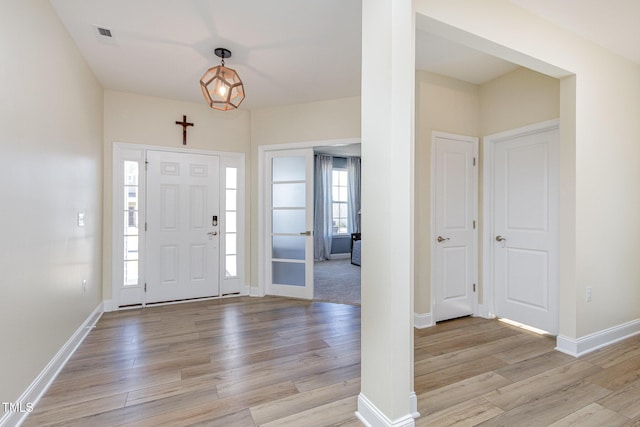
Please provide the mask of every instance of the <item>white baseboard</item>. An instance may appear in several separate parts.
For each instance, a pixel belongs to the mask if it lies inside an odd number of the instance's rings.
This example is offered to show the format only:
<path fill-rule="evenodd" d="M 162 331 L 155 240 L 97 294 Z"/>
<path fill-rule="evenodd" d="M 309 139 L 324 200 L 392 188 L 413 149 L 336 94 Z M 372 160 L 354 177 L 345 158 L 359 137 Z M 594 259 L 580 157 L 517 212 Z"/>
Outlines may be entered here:
<path fill-rule="evenodd" d="M 417 411 L 417 398 L 414 392 L 410 398 L 411 399 L 415 399 L 415 409 L 412 408 L 412 414 L 408 414 L 396 420 L 392 421 L 383 413 L 369 400 L 360 392 L 358 399 L 358 409 L 355 415 L 366 427 L 411 427 L 415 426 L 414 416 L 419 414 Z M 410 406 L 414 405 L 413 400 Z"/>
<path fill-rule="evenodd" d="M 422 314 L 414 312 L 414 327 L 418 329 L 421 329 L 434 326 L 433 318 L 431 313 L 426 313 Z"/>
<path fill-rule="evenodd" d="M 491 311 L 489 307 L 483 304 L 478 304 L 478 310 L 476 314 L 475 312 L 473 316 L 480 317 L 487 319 L 494 319 L 496 318 L 495 314 Z"/>
<path fill-rule="evenodd" d="M 249 290 L 248 295 L 254 297 L 263 297 L 266 295 L 265 293 L 260 291 L 259 287 L 255 286 L 249 286 Z"/>
<path fill-rule="evenodd" d="M 114 307 L 113 302 L 113 300 L 109 299 L 111 300 L 104 300 L 103 305 L 103 312 L 109 312 L 116 311 L 118 307 Z"/>
<path fill-rule="evenodd" d="M 86 336 L 93 328 L 103 313 L 103 303 L 100 303 L 62 347 L 15 403 L 20 403 L 24 408 L 28 403 L 35 407 L 38 401 L 48 388 L 71 356 L 76 350 Z M 6 412 L 0 420 L 0 426 L 19 426 L 27 416 L 28 412 Z"/>
<path fill-rule="evenodd" d="M 412 417 L 415 419 L 419 418 L 421 415 L 418 410 L 418 401 L 417 396 L 415 392 L 411 392 L 410 397 L 410 408 L 412 413 Z"/>
<path fill-rule="evenodd" d="M 640 334 L 640 318 L 632 321 L 575 339 L 558 334 L 556 345 L 556 350 L 575 357 L 579 357 L 632 336 Z"/>

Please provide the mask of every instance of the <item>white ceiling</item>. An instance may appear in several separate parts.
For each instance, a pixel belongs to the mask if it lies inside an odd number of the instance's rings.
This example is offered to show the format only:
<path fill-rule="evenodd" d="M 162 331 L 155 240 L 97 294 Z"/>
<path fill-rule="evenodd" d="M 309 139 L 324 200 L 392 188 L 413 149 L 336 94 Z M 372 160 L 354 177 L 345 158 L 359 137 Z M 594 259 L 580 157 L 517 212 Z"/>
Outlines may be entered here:
<path fill-rule="evenodd" d="M 329 0 L 315 1 L 281 0 L 50 0 L 54 8 L 99 80 L 105 88 L 187 101 L 204 102 L 198 80 L 208 68 L 220 64 L 220 59 L 212 53 L 216 47 L 231 49 L 233 56 L 225 61 L 227 66 L 236 70 L 244 82 L 246 98 L 240 108 L 253 108 L 356 96 L 360 94 L 361 18 L 361 0 Z M 97 36 L 96 25 L 111 29 L 115 39 L 106 42 Z"/>
<path fill-rule="evenodd" d="M 104 88 L 180 100 L 204 103 L 198 81 L 206 69 L 221 62 L 212 52 L 215 47 L 226 47 L 234 53 L 225 64 L 239 73 L 245 85 L 246 98 L 240 108 L 247 109 L 325 100 L 360 95 L 361 45 L 361 0 L 329 0 L 315 1 L 281 0 L 49 0 Z M 640 0 L 510 0 L 516 4 L 640 63 L 640 28 L 635 22 L 640 15 Z M 416 39 L 416 67 L 476 84 L 482 84 L 516 68 L 513 64 L 480 53 L 427 33 L 418 32 Z M 111 29 L 114 37 L 110 40 L 97 35 L 97 26 Z"/>
<path fill-rule="evenodd" d="M 416 31 L 416 68 L 447 76 L 478 85 L 485 83 L 516 69 L 517 65 L 464 46 L 424 31 Z"/>

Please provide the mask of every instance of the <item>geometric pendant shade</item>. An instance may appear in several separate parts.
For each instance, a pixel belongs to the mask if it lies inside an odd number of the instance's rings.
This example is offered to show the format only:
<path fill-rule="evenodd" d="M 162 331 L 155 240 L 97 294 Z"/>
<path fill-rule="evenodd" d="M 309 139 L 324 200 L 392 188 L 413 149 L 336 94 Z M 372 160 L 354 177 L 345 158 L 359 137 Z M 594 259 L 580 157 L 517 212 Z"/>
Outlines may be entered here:
<path fill-rule="evenodd" d="M 221 65 L 208 69 L 204 74 L 200 80 L 200 84 L 205 99 L 208 105 L 212 108 L 220 110 L 229 110 L 238 108 L 245 97 L 243 83 L 235 70 L 225 67 L 224 59 L 231 57 L 231 52 L 223 48 L 216 48 L 214 52 L 218 57 L 222 58 Z"/>

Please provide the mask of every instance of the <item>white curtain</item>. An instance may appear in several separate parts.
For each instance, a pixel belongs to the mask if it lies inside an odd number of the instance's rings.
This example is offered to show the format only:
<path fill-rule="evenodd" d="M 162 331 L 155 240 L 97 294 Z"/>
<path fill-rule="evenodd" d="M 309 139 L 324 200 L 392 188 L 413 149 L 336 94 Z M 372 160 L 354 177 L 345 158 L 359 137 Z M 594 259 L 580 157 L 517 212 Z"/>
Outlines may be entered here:
<path fill-rule="evenodd" d="M 331 180 L 332 176 L 333 160 L 332 156 L 322 155 L 315 155 L 314 204 L 314 259 L 320 261 L 329 259 L 331 253 L 332 235 L 332 184 Z"/>
<path fill-rule="evenodd" d="M 361 206 L 360 202 L 361 182 L 361 159 L 358 157 L 348 157 L 347 160 L 348 182 L 347 188 L 348 192 L 348 201 L 347 205 L 348 211 L 348 233 L 360 232 L 360 212 Z"/>

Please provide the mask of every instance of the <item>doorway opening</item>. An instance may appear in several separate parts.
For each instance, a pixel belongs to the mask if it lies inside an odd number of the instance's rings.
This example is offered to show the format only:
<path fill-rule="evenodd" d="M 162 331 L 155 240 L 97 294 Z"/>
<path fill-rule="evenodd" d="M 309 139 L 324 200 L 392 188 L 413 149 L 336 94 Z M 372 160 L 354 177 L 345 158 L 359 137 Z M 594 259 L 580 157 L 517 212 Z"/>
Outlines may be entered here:
<path fill-rule="evenodd" d="M 353 164 L 360 162 L 360 141 L 356 139 L 273 145 L 259 148 L 259 171 L 263 184 L 259 189 L 259 204 L 261 212 L 259 219 L 259 295 L 269 294 L 351 304 L 360 304 L 360 267 L 351 260 L 353 235 L 359 235 L 359 166 L 358 171 L 358 191 L 353 191 L 351 180 L 355 174 L 349 173 Z M 305 178 L 297 177 L 294 181 L 274 179 L 274 158 L 304 157 L 312 162 L 305 161 Z M 297 183 L 301 190 L 304 181 L 304 204 L 292 201 L 275 206 L 273 197 L 279 185 Z M 295 284 L 282 275 L 275 275 L 274 263 L 295 264 L 300 271 Z M 297 253 L 281 251 L 286 247 L 299 249 Z M 324 158 L 324 174 L 319 166 L 319 157 Z M 286 211 L 290 211 L 289 220 L 280 221 Z"/>

